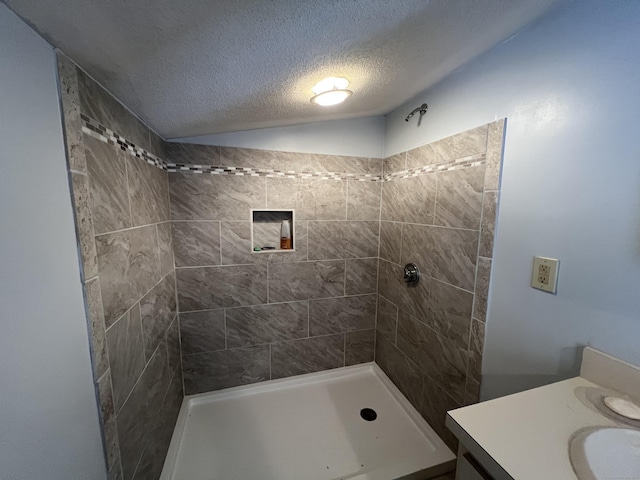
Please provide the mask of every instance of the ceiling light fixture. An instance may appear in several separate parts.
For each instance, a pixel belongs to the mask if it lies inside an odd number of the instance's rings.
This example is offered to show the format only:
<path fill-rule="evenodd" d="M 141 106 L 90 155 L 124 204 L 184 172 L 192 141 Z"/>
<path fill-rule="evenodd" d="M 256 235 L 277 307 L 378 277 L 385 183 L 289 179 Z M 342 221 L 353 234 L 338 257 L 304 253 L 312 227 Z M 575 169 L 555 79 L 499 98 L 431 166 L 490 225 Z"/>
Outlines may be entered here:
<path fill-rule="evenodd" d="M 314 95 L 310 100 L 311 102 L 321 106 L 330 106 L 338 104 L 346 100 L 353 92 L 345 88 L 349 85 L 349 81 L 345 78 L 333 77 L 329 77 L 317 83 L 312 89 Z"/>

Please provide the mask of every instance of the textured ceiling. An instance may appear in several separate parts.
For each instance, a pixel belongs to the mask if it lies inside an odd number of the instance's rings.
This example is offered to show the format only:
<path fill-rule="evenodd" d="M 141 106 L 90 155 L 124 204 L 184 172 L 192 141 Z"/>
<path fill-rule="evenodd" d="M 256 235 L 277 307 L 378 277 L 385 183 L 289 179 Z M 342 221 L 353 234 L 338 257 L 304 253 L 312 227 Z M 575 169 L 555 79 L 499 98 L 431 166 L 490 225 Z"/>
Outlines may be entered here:
<path fill-rule="evenodd" d="M 55 46 L 61 49 L 167 139 L 231 131 L 385 114 L 443 78 L 447 74 L 517 32 L 557 4 L 558 0 L 174 0 L 3 0 Z M 326 76 L 346 76 L 355 95 L 340 106 L 324 108 L 309 103 L 312 85 Z"/>

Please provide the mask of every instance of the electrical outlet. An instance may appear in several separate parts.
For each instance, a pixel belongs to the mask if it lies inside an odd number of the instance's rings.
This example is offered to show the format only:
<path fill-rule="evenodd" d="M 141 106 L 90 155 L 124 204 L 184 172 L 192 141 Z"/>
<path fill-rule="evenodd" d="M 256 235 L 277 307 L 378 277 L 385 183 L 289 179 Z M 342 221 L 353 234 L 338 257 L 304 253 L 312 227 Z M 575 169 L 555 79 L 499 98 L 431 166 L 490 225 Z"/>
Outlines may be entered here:
<path fill-rule="evenodd" d="M 535 256 L 533 262 L 531 285 L 532 287 L 540 290 L 555 294 L 557 289 L 557 278 L 558 274 L 559 260 L 550 258 Z"/>

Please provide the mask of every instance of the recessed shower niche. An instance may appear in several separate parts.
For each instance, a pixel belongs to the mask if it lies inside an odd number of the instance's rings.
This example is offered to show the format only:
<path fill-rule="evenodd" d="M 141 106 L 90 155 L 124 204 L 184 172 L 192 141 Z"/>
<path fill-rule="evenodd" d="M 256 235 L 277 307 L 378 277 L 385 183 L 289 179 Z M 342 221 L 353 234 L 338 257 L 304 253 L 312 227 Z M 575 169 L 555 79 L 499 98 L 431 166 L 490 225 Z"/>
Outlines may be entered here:
<path fill-rule="evenodd" d="M 251 247 L 253 253 L 294 252 L 295 248 L 294 222 L 295 216 L 294 210 L 280 209 L 260 210 L 262 209 L 251 209 Z M 288 241 L 282 239 L 284 235 L 285 239 L 288 232 Z"/>

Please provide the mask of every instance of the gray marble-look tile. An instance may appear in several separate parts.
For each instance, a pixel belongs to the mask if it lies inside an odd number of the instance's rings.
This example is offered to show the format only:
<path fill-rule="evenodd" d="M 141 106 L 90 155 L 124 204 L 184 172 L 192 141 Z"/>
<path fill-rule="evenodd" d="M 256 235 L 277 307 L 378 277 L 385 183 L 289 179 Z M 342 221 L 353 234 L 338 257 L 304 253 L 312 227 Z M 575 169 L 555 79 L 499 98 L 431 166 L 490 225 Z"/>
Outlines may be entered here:
<path fill-rule="evenodd" d="M 470 168 L 442 172 L 438 173 L 437 197 L 434 224 L 458 228 L 479 229 L 482 206 L 484 175 L 484 165 Z"/>
<path fill-rule="evenodd" d="M 380 175 L 382 172 L 382 160 L 373 158 L 358 157 L 318 154 L 307 154 L 308 162 L 304 169 L 305 172 L 339 172 L 357 174 L 365 174 Z"/>
<path fill-rule="evenodd" d="M 71 173 L 72 185 L 72 189 L 75 217 L 75 222 L 82 263 L 82 278 L 83 280 L 92 278 L 98 274 L 97 259 L 94 238 L 94 232 L 92 210 L 87 176 L 82 174 Z"/>
<path fill-rule="evenodd" d="M 120 457 L 119 438 L 118 439 L 117 421 L 115 415 L 108 420 L 109 421 L 103 423 L 104 441 L 104 445 L 106 456 L 108 470 L 111 471 L 120 469 L 120 465 L 119 461 Z"/>
<path fill-rule="evenodd" d="M 172 163 L 202 165 L 221 166 L 220 159 L 220 147 L 214 146 L 172 142 L 166 142 L 165 149 L 167 161 Z"/>
<path fill-rule="evenodd" d="M 109 325 L 126 311 L 154 286 L 161 279 L 159 264 L 156 227 L 152 225 L 144 227 L 108 234 L 97 236 L 96 241 L 102 298 L 105 312 L 105 324 Z"/>
<path fill-rule="evenodd" d="M 421 320 L 434 330 L 445 337 L 455 341 L 461 348 L 465 348 L 468 340 L 472 312 L 473 300 L 473 294 L 434 279 L 432 279 L 429 285 L 429 296 L 428 313 L 427 317 Z"/>
<path fill-rule="evenodd" d="M 121 452 L 122 466 L 125 478 L 132 478 L 149 438 L 153 436 L 164 397 L 171 380 L 167 362 L 167 353 L 165 348 L 158 348 L 155 352 L 117 417 L 117 422 Z"/>
<path fill-rule="evenodd" d="M 418 366 L 399 350 L 385 337 L 377 332 L 376 340 L 375 361 L 418 411 L 420 411 L 422 400 L 422 390 L 423 376 Z"/>
<path fill-rule="evenodd" d="M 100 412 L 103 423 L 105 423 L 115 418 L 115 411 L 111 381 L 111 374 L 108 370 L 98 381 L 97 383 Z"/>
<path fill-rule="evenodd" d="M 435 382 L 426 376 L 424 382 L 424 388 L 421 414 L 429 424 L 453 451 L 457 451 L 457 442 L 456 438 L 448 429 L 445 425 L 446 415 L 447 411 L 458 408 L 462 406 L 463 403 L 453 398 Z"/>
<path fill-rule="evenodd" d="M 146 358 L 149 359 L 161 341 L 164 340 L 165 334 L 169 326 L 175 317 L 176 313 L 175 279 L 173 274 L 170 274 L 165 277 L 155 286 L 139 301 L 145 351 Z"/>
<path fill-rule="evenodd" d="M 366 258 L 362 259 L 347 259 L 346 261 L 345 295 L 356 295 L 372 293 L 376 293 L 378 276 L 378 258 Z"/>
<path fill-rule="evenodd" d="M 124 480 L 122 469 L 120 463 L 120 458 L 118 457 L 115 464 L 114 465 L 108 473 L 107 478 L 109 480 Z M 117 429 L 117 425 L 113 428 Z"/>
<path fill-rule="evenodd" d="M 307 155 L 286 152 L 244 148 L 228 147 L 220 147 L 220 165 L 227 167 L 235 167 L 261 169 L 268 169 L 284 171 L 301 171 L 302 169 L 297 157 L 303 157 L 306 159 Z M 302 164 L 306 166 L 308 160 Z"/>
<path fill-rule="evenodd" d="M 77 69 L 80 106 L 82 113 L 95 120 L 143 149 L 149 150 L 149 129 L 108 92 L 81 70 Z"/>
<path fill-rule="evenodd" d="M 498 192 L 492 191 L 494 192 L 485 192 L 484 197 L 482 211 L 482 218 L 480 238 L 479 255 L 483 257 L 492 258 L 493 254 L 494 239 L 496 223 L 496 216 L 498 201 Z"/>
<path fill-rule="evenodd" d="M 57 58 L 59 82 L 60 96 L 63 113 L 64 131 L 67 150 L 68 165 L 70 170 L 80 172 L 85 172 L 86 170 L 84 147 L 82 140 L 82 125 L 80 115 L 80 104 L 77 73 L 75 64 L 61 52 L 57 50 L 56 54 Z"/>
<path fill-rule="evenodd" d="M 433 224 L 437 183 L 435 174 L 427 174 L 403 179 L 396 179 L 383 183 L 382 192 L 381 215 L 382 220 L 397 221 L 430 225 Z"/>
<path fill-rule="evenodd" d="M 485 334 L 485 323 L 474 319 L 471 325 L 471 329 L 469 341 L 469 361 L 467 376 L 479 382 L 481 378 L 482 359 L 483 355 Z"/>
<path fill-rule="evenodd" d="M 131 225 L 130 206 L 127 188 L 127 175 L 125 161 L 122 153 L 110 145 L 104 143 L 92 137 L 85 136 L 84 140 L 89 181 L 89 186 L 95 234 L 119 230 L 130 227 Z"/>
<path fill-rule="evenodd" d="M 378 253 L 379 222 L 375 221 L 310 221 L 308 225 L 308 253 L 311 260 L 376 257 Z"/>
<path fill-rule="evenodd" d="M 205 392 L 263 381 L 270 379 L 269 364 L 269 345 L 256 346 L 189 355 L 183 357 L 184 382 L 186 395 Z"/>
<path fill-rule="evenodd" d="M 221 350 L 226 348 L 225 337 L 225 317 L 224 310 L 214 310 L 186 313 L 179 313 L 180 331 L 182 354 L 187 355 L 212 351 Z"/>
<path fill-rule="evenodd" d="M 174 372 L 176 369 L 181 367 L 181 355 L 180 336 L 178 315 L 176 315 L 166 332 L 165 339 L 167 346 L 168 363 L 169 371 Z"/>
<path fill-rule="evenodd" d="M 364 182 L 356 180 L 348 180 L 347 211 L 347 220 L 379 220 L 380 216 L 380 206 L 382 182 L 372 182 L 368 181 Z"/>
<path fill-rule="evenodd" d="M 486 321 L 487 308 L 490 280 L 492 259 L 485 258 L 479 256 L 476 277 L 474 301 L 473 317 L 481 321 Z"/>
<path fill-rule="evenodd" d="M 213 309 L 262 304 L 267 303 L 267 266 L 253 265 L 244 265 L 242 266 L 224 266 L 180 269 L 176 269 L 179 307 L 181 312 Z"/>
<path fill-rule="evenodd" d="M 171 223 L 176 267 L 220 265 L 221 261 L 220 246 L 220 222 L 214 221 L 175 221 Z"/>
<path fill-rule="evenodd" d="M 473 155 L 482 154 L 486 152 L 487 131 L 487 124 L 431 143 L 408 151 L 407 154 L 407 168 L 414 168 L 429 165 L 437 164 Z"/>
<path fill-rule="evenodd" d="M 166 142 L 157 134 L 153 130 L 149 129 L 149 151 L 159 157 L 160 159 L 165 160 L 166 158 Z"/>
<path fill-rule="evenodd" d="M 444 337 L 420 322 L 401 311 L 399 317 L 397 340 L 397 347 L 419 365 L 422 371 L 448 391 L 453 398 L 462 403 L 464 394 L 468 353 L 466 348 L 462 348 L 453 341 Z"/>
<path fill-rule="evenodd" d="M 345 348 L 345 366 L 348 366 L 363 363 L 372 362 L 374 358 L 375 332 L 374 328 L 369 330 L 346 333 Z"/>
<path fill-rule="evenodd" d="M 169 177 L 169 183 L 172 220 L 249 220 L 251 208 L 266 208 L 266 177 L 208 175 L 188 173 L 172 173 Z"/>
<path fill-rule="evenodd" d="M 424 278 L 415 286 L 408 286 L 403 280 L 403 267 L 381 260 L 379 271 L 379 294 L 388 299 L 393 299 L 393 302 L 419 319 L 424 319 L 429 313 L 429 282 Z M 423 268 L 423 263 L 413 260 L 423 272 L 428 270 Z"/>
<path fill-rule="evenodd" d="M 104 435 L 105 446 L 107 461 L 107 468 L 110 470 L 115 466 L 119 458 L 119 449 L 115 410 L 112 391 L 110 371 L 107 371 L 98 382 L 97 387 L 98 387 L 99 403 Z"/>
<path fill-rule="evenodd" d="M 267 208 L 290 209 L 296 209 L 296 220 L 346 220 L 347 185 L 346 180 L 302 179 L 280 178 L 267 178 Z"/>
<path fill-rule="evenodd" d="M 114 400 L 116 411 L 119 411 L 145 367 L 144 346 L 139 306 L 135 305 L 132 309 L 119 319 L 106 333 L 111 371 Z"/>
<path fill-rule="evenodd" d="M 344 334 L 334 335 L 296 340 L 272 344 L 271 349 L 271 378 L 275 379 L 330 369 L 344 366 Z"/>
<path fill-rule="evenodd" d="M 169 217 L 168 178 L 166 172 L 154 166 L 139 158 L 127 156 L 127 171 L 129 190 L 129 200 L 131 207 L 132 226 L 139 226 L 168 221 Z"/>
<path fill-rule="evenodd" d="M 221 260 L 223 265 L 230 265 L 260 263 L 266 263 L 268 259 L 264 254 L 259 254 L 253 253 L 253 247 L 251 244 L 251 224 L 248 220 L 243 222 L 221 222 L 220 226 L 221 232 L 220 239 Z M 260 242 L 261 246 L 275 246 L 279 248 L 279 228 L 276 236 L 275 234 L 272 242 L 268 245 L 264 242 Z"/>
<path fill-rule="evenodd" d="M 401 258 L 400 259 L 402 243 L 402 227 L 403 229 L 402 223 L 382 221 L 380 227 L 380 246 L 379 257 L 399 265 Z"/>
<path fill-rule="evenodd" d="M 406 151 L 398 154 L 388 157 L 383 160 L 383 171 L 385 175 L 391 173 L 406 170 Z"/>
<path fill-rule="evenodd" d="M 308 337 L 309 306 L 307 301 L 234 308 L 226 310 L 227 348 L 233 348 Z"/>
<path fill-rule="evenodd" d="M 424 271 L 429 273 L 432 277 L 470 291 L 473 291 L 475 269 L 476 263 L 479 233 L 477 231 L 404 224 L 403 228 L 401 264 L 414 262 Z"/>
<path fill-rule="evenodd" d="M 477 403 L 480 401 L 480 388 L 481 384 L 477 381 L 469 377 L 468 376 L 465 390 L 464 405 L 469 405 Z"/>
<path fill-rule="evenodd" d="M 99 278 L 95 278 L 85 284 L 84 288 L 87 307 L 88 322 L 92 357 L 92 364 L 95 378 L 101 378 L 109 367 L 109 359 L 107 353 L 105 330 L 104 314 L 100 290 Z"/>
<path fill-rule="evenodd" d="M 382 296 L 378 295 L 377 318 L 376 328 L 378 333 L 386 337 L 391 343 L 395 344 L 396 340 L 396 336 L 398 315 L 398 307 L 393 303 Z"/>
<path fill-rule="evenodd" d="M 504 140 L 506 128 L 506 119 L 502 119 L 497 121 L 493 122 L 488 125 L 488 130 L 486 154 L 485 190 L 498 190 L 500 187 L 500 183 L 502 163 Z"/>
<path fill-rule="evenodd" d="M 155 417 L 149 433 L 145 438 L 145 445 L 144 452 L 136 470 L 133 480 L 157 480 L 160 476 L 176 422 L 183 396 L 182 389 L 182 381 L 179 372 L 175 372 L 172 378 L 161 408 L 159 414 Z"/>
<path fill-rule="evenodd" d="M 340 296 L 344 295 L 345 261 L 341 260 L 331 261 L 302 262 L 287 264 L 274 264 L 269 267 L 269 302 L 273 303 L 316 298 L 323 298 Z"/>
<path fill-rule="evenodd" d="M 157 225 L 158 245 L 160 269 L 161 276 L 165 275 L 174 269 L 174 263 L 171 224 L 170 222 L 165 222 Z"/>
<path fill-rule="evenodd" d="M 315 336 L 350 332 L 375 328 L 376 302 L 376 294 L 333 298 L 309 301 L 309 336 Z"/>

